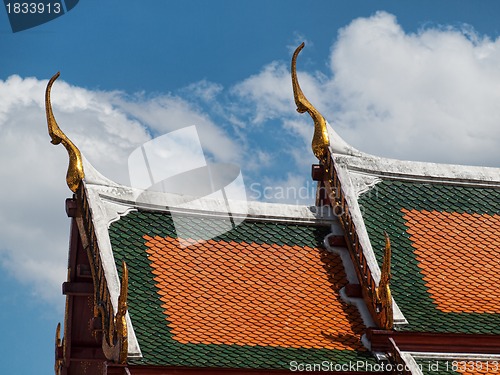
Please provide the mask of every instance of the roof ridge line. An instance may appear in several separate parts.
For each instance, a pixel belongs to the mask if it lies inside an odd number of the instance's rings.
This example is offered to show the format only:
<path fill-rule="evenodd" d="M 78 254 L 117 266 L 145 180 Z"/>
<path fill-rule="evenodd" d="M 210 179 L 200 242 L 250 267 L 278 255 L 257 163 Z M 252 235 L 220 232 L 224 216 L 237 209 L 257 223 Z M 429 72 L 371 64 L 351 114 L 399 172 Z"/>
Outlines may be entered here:
<path fill-rule="evenodd" d="M 268 221 L 307 224 L 331 224 L 338 221 L 331 208 L 325 206 L 317 207 L 319 206 L 281 205 L 281 206 L 293 208 L 304 211 L 309 210 L 310 216 L 306 217 L 297 215 L 293 216 L 291 212 L 284 212 L 283 215 L 278 215 L 271 210 L 265 211 L 266 205 L 270 208 L 276 208 L 275 204 L 262 202 L 245 202 L 249 204 L 250 212 L 253 208 L 256 211 L 260 210 L 265 213 L 253 212 L 242 213 L 238 212 L 212 211 L 200 209 L 159 205 L 142 202 L 132 201 L 99 192 L 99 197 L 103 200 L 111 203 L 130 206 L 131 209 L 136 209 L 157 212 L 170 212 L 182 215 L 195 216 L 218 217 L 228 217 L 229 213 L 231 217 L 238 218 L 244 218 L 250 221 Z"/>
<path fill-rule="evenodd" d="M 404 161 L 396 159 L 384 158 L 369 156 L 356 157 L 336 154 L 332 154 L 332 158 L 335 164 L 345 167 L 350 171 L 375 177 L 382 177 L 388 179 L 419 182 L 423 182 L 469 186 L 500 187 L 500 168 L 476 166 L 471 166 L 412 161 Z"/>
<path fill-rule="evenodd" d="M 490 181 L 467 179 L 454 179 L 450 177 L 427 176 L 412 174 L 400 174 L 380 171 L 378 172 L 368 171 L 361 168 L 353 167 L 349 166 L 348 168 L 350 171 L 369 176 L 376 177 L 383 177 L 387 179 L 414 182 L 419 182 L 435 184 L 454 185 L 477 187 L 484 187 L 491 188 L 500 187 L 500 181 Z"/>

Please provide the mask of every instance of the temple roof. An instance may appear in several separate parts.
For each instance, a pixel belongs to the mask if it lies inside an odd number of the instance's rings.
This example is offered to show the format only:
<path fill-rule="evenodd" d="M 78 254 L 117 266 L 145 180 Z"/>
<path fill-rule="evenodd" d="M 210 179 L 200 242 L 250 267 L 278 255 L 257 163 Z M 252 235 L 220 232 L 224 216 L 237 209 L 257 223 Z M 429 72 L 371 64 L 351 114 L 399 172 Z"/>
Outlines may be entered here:
<path fill-rule="evenodd" d="M 139 210 L 128 214 L 111 225 L 110 234 L 116 262 L 126 261 L 129 266 L 129 311 L 143 357 L 137 364 L 198 367 L 289 368 L 290 361 L 316 361 L 329 360 L 335 363 L 369 359 L 369 353 L 360 341 L 365 327 L 356 308 L 341 299 L 339 292 L 348 282 L 339 256 L 328 250 L 322 242 L 332 229 L 329 225 L 281 223 L 274 221 L 247 220 L 228 232 L 207 241 L 201 241 L 195 236 L 201 228 L 219 226 L 225 228 L 224 218 L 185 216 L 185 224 L 193 227 L 193 238 L 178 238 L 171 214 Z"/>
<path fill-rule="evenodd" d="M 328 236 L 343 234 L 338 221 L 329 208 L 250 202 L 231 202 L 231 217 L 224 216 L 224 202 L 207 198 L 198 199 L 191 209 L 178 209 L 186 201 L 193 202 L 191 197 L 141 190 L 119 185 L 101 175 L 84 159 L 86 175 L 83 184 L 96 233 L 111 300 L 118 300 L 122 261 L 128 265 L 128 288 L 129 362 L 137 365 L 288 369 L 291 361 L 330 360 L 333 364 L 359 360 L 374 362 L 363 336 L 367 326 L 374 325 L 366 312 L 363 320 L 357 307 L 341 292 L 348 280 L 340 254 L 328 245 Z M 243 219 L 235 226 L 234 219 L 239 217 Z M 181 226 L 183 236 L 178 235 Z"/>
<path fill-rule="evenodd" d="M 101 250 L 117 282 L 121 262 L 126 261 L 129 267 L 129 319 L 134 343 L 128 348 L 131 364 L 198 367 L 288 368 L 290 361 L 328 360 L 338 362 L 375 360 L 363 344 L 363 332 L 374 323 L 360 316 L 360 311 L 340 296 L 349 279 L 339 253 L 328 245 L 328 236 L 343 233 L 339 223 L 332 211 L 311 207 L 245 202 L 245 220 L 225 233 L 222 229 L 232 225 L 217 209 L 222 203 L 209 199 L 201 200 L 195 211 L 179 211 L 175 208 L 185 197 L 137 190 L 116 184 L 102 177 L 85 161 L 87 175 L 84 182 L 92 211 L 105 215 L 93 215 L 96 227 L 106 228 Z M 380 280 L 385 232 L 389 235 L 392 245 L 392 273 L 391 288 L 394 301 L 396 329 L 401 331 L 479 334 L 498 334 L 500 318 L 497 269 L 500 249 L 500 189 L 496 169 L 467 167 L 398 161 L 393 167 L 390 160 L 363 154 L 345 156 L 331 153 L 366 258 L 375 279 Z M 212 233 L 219 225 L 221 234 L 207 240 L 203 232 Z M 180 221 L 184 227 L 182 238 L 177 235 L 175 227 Z M 117 297 L 119 292 L 117 284 L 113 293 Z M 374 170 L 374 165 L 387 167 Z"/>
<path fill-rule="evenodd" d="M 404 345 L 411 347 L 411 338 L 423 333 L 442 339 L 438 334 L 500 335 L 500 301 L 498 268 L 500 263 L 500 169 L 393 160 L 366 154 L 347 144 L 303 96 L 295 73 L 292 79 L 299 112 L 309 112 L 315 123 L 314 152 L 320 161 L 315 170 L 319 188 L 317 206 L 310 207 L 204 198 L 137 189 L 117 184 L 104 177 L 82 157 L 79 165 L 70 161 L 80 154 L 48 115 L 49 122 L 70 154 L 68 185 L 81 198 L 84 223 L 80 226 L 95 237 L 95 259 L 99 259 L 113 313 L 124 307 L 124 273 L 121 264 L 128 264 L 127 363 L 132 365 L 207 368 L 290 369 L 290 361 L 345 363 L 359 361 L 375 363 L 374 351 L 388 353 L 387 336 L 396 353 L 399 336 L 411 333 Z M 400 352 L 403 362 L 417 366 L 428 357 Z M 498 352 L 495 339 L 480 350 Z M 498 358 L 484 356 L 482 362 Z M 433 346 L 444 353 L 446 348 Z"/>

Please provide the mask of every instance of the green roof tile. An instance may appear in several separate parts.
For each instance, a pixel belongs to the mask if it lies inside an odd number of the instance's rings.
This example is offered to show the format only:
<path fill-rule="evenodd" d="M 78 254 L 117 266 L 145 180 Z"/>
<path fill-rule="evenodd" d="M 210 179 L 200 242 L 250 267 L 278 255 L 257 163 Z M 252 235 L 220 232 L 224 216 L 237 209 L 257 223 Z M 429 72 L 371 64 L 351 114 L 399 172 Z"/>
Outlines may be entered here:
<path fill-rule="evenodd" d="M 211 344 L 200 344 L 184 343 L 174 340 L 156 287 L 143 235 L 176 238 L 172 219 L 169 214 L 154 212 L 141 211 L 130 213 L 111 225 L 109 231 L 117 268 L 121 269 L 121 260 L 126 259 L 129 271 L 129 290 L 128 303 L 130 315 L 143 356 L 142 360 L 134 360 L 130 363 L 156 366 L 211 367 L 278 369 L 288 369 L 291 361 L 314 363 L 329 361 L 333 363 L 346 363 L 359 360 L 374 363 L 374 359 L 367 351 L 280 347 L 275 346 Z M 324 238 L 329 232 L 329 227 L 308 225 L 283 224 L 268 222 L 245 221 L 234 229 L 215 238 L 214 241 L 284 245 L 316 248 L 322 244 Z M 198 228 L 219 224 L 223 219 L 190 217 L 185 219 L 185 224 Z"/>
<path fill-rule="evenodd" d="M 380 266 L 382 262 L 384 243 L 384 230 L 388 233 L 391 240 L 392 254 L 392 271 L 391 288 L 393 295 L 409 324 L 399 329 L 405 330 L 438 332 L 487 333 L 500 334 L 500 313 L 485 313 L 443 312 L 438 310 L 428 291 L 416 258 L 402 209 L 436 211 L 441 212 L 496 215 L 500 215 L 500 190 L 492 188 L 431 184 L 385 180 L 375 186 L 371 191 L 360 196 L 359 203 L 362 208 L 364 221 L 373 248 Z M 497 265 L 500 254 L 500 248 L 491 248 L 491 262 Z M 499 233 L 498 228 L 492 228 L 493 233 Z M 434 235 L 440 236 L 437 228 Z"/>

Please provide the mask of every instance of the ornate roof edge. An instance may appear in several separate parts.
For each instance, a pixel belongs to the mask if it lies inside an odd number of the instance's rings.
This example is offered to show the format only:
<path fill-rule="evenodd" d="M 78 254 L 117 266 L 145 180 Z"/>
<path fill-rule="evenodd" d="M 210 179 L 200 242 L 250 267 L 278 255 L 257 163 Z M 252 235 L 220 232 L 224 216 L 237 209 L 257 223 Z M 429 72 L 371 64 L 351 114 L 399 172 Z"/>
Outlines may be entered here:
<path fill-rule="evenodd" d="M 326 155 L 326 150 L 329 146 L 330 142 L 325 119 L 322 115 L 308 100 L 303 93 L 298 81 L 296 69 L 296 63 L 298 55 L 305 45 L 304 41 L 302 44 L 298 46 L 293 55 L 291 65 L 292 87 L 293 89 L 294 99 L 299 113 L 303 113 L 307 112 L 311 117 L 314 123 L 314 133 L 312 143 L 312 149 L 315 156 L 321 161 Z"/>
<path fill-rule="evenodd" d="M 103 350 L 115 360 L 120 363 L 125 363 L 128 358 L 141 358 L 142 356 L 126 305 L 126 288 L 127 280 L 126 276 L 120 281 L 111 249 L 106 245 L 110 243 L 107 228 L 94 227 L 97 242 L 100 253 L 96 256 L 101 257 L 102 267 L 106 281 L 113 310 L 109 313 L 117 315 L 109 317 L 113 321 L 107 323 L 109 329 L 107 341 L 103 339 Z M 66 178 L 68 187 L 79 197 L 83 191 L 87 197 L 92 196 L 92 192 L 85 188 L 87 184 L 100 184 L 115 188 L 119 185 L 108 179 L 101 174 L 87 161 L 78 148 L 65 134 L 60 128 L 55 119 L 52 108 L 51 97 L 51 89 L 54 83 L 60 75 L 59 71 L 48 82 L 45 93 L 45 103 L 48 132 L 54 145 L 61 143 L 67 150 L 69 158 L 69 163 Z M 88 207 L 93 221 L 108 214 L 101 208 L 89 203 Z M 119 336 L 117 343 L 112 336 L 116 334 Z M 124 275 L 128 274 L 124 264 Z M 59 345 L 58 340 L 56 336 L 56 344 Z M 85 233 L 91 237 L 92 233 Z M 97 279 L 93 279 L 94 285 Z"/>
<path fill-rule="evenodd" d="M 423 373 L 420 369 L 414 357 L 409 354 L 409 353 L 398 350 L 400 356 L 405 365 L 412 375 L 423 375 Z"/>
<path fill-rule="evenodd" d="M 331 245 L 329 241 L 329 237 L 335 237 L 337 234 L 333 231 L 325 237 L 323 244 L 327 250 L 340 256 L 346 276 L 346 278 L 349 284 L 358 284 L 358 280 L 356 274 L 354 266 L 346 248 Z M 357 307 L 365 327 L 377 327 L 371 315 L 365 302 L 360 298 L 354 298 L 348 297 L 343 287 L 340 291 L 341 298 L 346 302 Z"/>
<path fill-rule="evenodd" d="M 97 171 L 86 158 L 82 157 L 86 173 L 83 184 L 87 192 L 92 192 L 91 202 L 101 209 L 106 227 L 131 211 L 141 209 L 150 211 L 183 213 L 191 215 L 215 216 L 227 215 L 228 211 L 233 217 L 246 218 L 250 220 L 263 221 L 290 222 L 320 224 L 338 223 L 338 219 L 330 207 L 275 203 L 257 201 L 224 199 L 209 197 L 196 197 L 165 192 L 161 192 L 139 189 L 117 183 L 107 178 Z"/>
<path fill-rule="evenodd" d="M 224 217 L 229 214 L 235 218 L 246 219 L 254 221 L 272 221 L 276 222 L 324 225 L 337 224 L 338 220 L 330 207 L 322 206 L 322 207 L 302 205 L 283 204 L 254 201 L 244 201 L 217 199 L 209 197 L 194 197 L 183 195 L 142 190 L 120 185 L 97 185 L 89 184 L 85 181 L 84 186 L 89 195 L 89 202 L 101 211 L 100 217 L 105 218 L 100 224 L 108 228 L 110 224 L 131 211 L 142 210 L 198 216 L 215 217 Z"/>
<path fill-rule="evenodd" d="M 333 153 L 348 155 L 353 155 L 360 156 L 362 153 L 343 140 L 334 130 L 323 116 L 309 101 L 303 93 L 298 80 L 297 69 L 296 71 L 297 58 L 300 52 L 304 47 L 306 43 L 302 43 L 295 51 L 292 58 L 291 67 L 292 86 L 295 101 L 298 113 L 303 113 L 307 112 L 313 120 L 314 124 L 314 132 L 312 142 L 312 151 L 320 161 L 326 157 L 326 150 L 328 149 Z"/>
<path fill-rule="evenodd" d="M 345 167 L 351 173 L 367 176 L 404 181 L 461 185 L 466 186 L 500 187 L 500 168 L 446 164 L 428 162 L 404 161 L 396 159 L 384 158 L 367 154 L 363 154 L 355 157 L 335 154 L 331 154 L 335 164 Z"/>
<path fill-rule="evenodd" d="M 338 190 L 334 193 L 344 198 L 346 207 L 342 208 L 342 212 L 339 212 L 339 218 L 348 208 L 349 214 L 349 218 L 355 230 L 359 249 L 363 251 L 363 258 L 366 263 L 377 288 L 381 279 L 382 273 L 375 256 L 375 254 L 368 236 L 361 209 L 358 202 L 358 190 L 351 179 L 346 167 L 335 165 L 335 162 L 333 166 L 339 184 L 334 188 Z M 392 307 L 393 321 L 395 325 L 407 324 L 407 321 L 396 302 L 392 297 Z"/>
<path fill-rule="evenodd" d="M 109 236 L 108 227 L 110 221 L 109 216 L 114 217 L 117 215 L 123 215 L 129 212 L 126 208 L 122 213 L 121 207 L 107 207 L 98 203 L 100 200 L 98 193 L 92 189 L 88 189 L 84 181 L 83 187 L 84 195 L 83 200 L 86 200 L 92 223 L 92 230 L 94 231 L 103 271 L 109 293 L 110 299 L 114 312 L 118 313 L 120 310 L 120 299 L 122 299 L 122 285 L 116 265 L 111 245 L 111 241 Z M 127 351 L 127 356 L 129 359 L 142 358 L 142 354 L 140 348 L 128 310 L 123 317 L 126 322 L 126 333 L 128 346 Z"/>
<path fill-rule="evenodd" d="M 84 155 L 82 155 L 82 160 L 84 168 L 86 172 L 83 180 L 86 185 L 98 185 L 112 187 L 120 187 L 121 185 L 104 176 L 86 159 Z"/>

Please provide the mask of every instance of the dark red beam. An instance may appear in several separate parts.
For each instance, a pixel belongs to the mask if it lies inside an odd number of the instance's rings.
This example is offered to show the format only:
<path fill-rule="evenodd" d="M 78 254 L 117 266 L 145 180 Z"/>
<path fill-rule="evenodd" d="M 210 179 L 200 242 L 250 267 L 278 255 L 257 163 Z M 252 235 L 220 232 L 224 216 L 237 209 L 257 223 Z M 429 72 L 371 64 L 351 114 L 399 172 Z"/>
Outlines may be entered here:
<path fill-rule="evenodd" d="M 82 362 L 80 361 L 89 362 L 94 362 L 92 361 L 103 362 L 107 360 L 103 353 L 100 344 L 99 346 L 72 346 L 71 356 L 68 360 L 73 361 Z M 56 352 L 57 359 L 62 359 L 62 353 Z"/>
<path fill-rule="evenodd" d="M 94 290 L 93 288 L 93 284 L 90 282 L 64 282 L 62 285 L 62 295 L 85 296 L 92 295 Z"/>
<path fill-rule="evenodd" d="M 401 351 L 456 353 L 500 354 L 500 335 L 474 334 L 440 333 L 411 332 L 403 331 L 390 331 L 371 329 L 367 329 L 367 337 L 371 342 L 371 347 L 372 351 L 388 352 L 391 346 L 389 340 L 391 337 Z"/>

